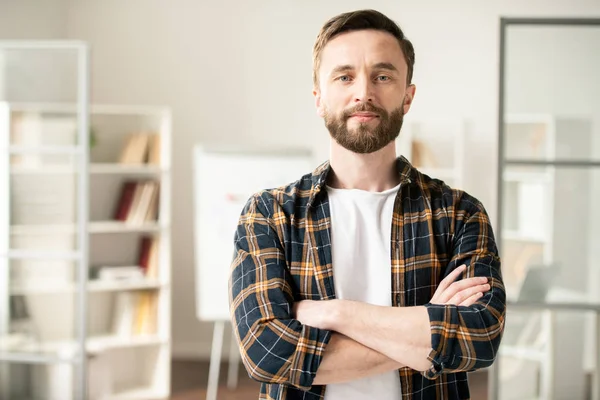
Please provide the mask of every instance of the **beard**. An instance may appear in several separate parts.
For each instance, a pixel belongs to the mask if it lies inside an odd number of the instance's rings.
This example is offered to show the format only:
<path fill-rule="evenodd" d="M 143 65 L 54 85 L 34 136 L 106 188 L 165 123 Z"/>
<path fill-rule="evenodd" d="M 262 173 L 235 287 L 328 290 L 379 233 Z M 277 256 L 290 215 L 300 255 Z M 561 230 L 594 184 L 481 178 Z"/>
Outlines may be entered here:
<path fill-rule="evenodd" d="M 330 133 L 331 137 L 340 145 L 350 151 L 361 154 L 366 154 L 375 152 L 383 148 L 398 137 L 402 126 L 404 117 L 403 106 L 398 107 L 390 113 L 369 103 L 361 103 L 356 106 L 344 111 L 339 115 L 331 114 L 326 110 L 324 116 L 325 124 Z M 348 120 L 355 112 L 372 112 L 378 114 L 379 122 L 374 128 L 369 127 L 368 123 L 361 123 L 355 128 L 351 130 L 348 127 Z"/>

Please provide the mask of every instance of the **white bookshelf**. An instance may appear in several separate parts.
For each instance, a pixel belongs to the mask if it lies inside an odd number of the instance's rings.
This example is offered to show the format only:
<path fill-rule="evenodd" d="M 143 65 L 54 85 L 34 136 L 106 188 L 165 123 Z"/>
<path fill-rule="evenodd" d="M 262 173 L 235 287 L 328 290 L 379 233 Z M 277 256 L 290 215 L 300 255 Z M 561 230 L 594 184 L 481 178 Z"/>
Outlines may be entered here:
<path fill-rule="evenodd" d="M 108 221 L 94 221 L 88 223 L 88 233 L 100 234 L 136 232 L 141 233 L 155 232 L 169 228 L 163 224 L 162 226 L 158 223 L 130 224 L 125 222 L 106 220 Z M 35 226 L 27 225 L 13 225 L 10 229 L 12 235 L 16 235 L 55 234 L 59 235 L 64 234 L 72 234 L 77 231 L 78 225 L 74 224 L 44 224 Z"/>
<path fill-rule="evenodd" d="M 32 104 L 0 103 L 0 135 L 11 140 L 1 149 L 9 168 L 2 181 L 9 187 L 10 201 L 1 202 L 1 223 L 6 226 L 0 254 L 6 261 L 8 273 L 0 282 L 8 287 L 0 287 L 0 303 L 18 297 L 25 300 L 35 333 L 23 340 L 4 340 L 0 359 L 25 360 L 33 365 L 32 372 L 39 387 L 73 400 L 75 381 L 50 390 L 58 370 L 74 381 L 79 342 L 76 333 L 78 325 L 77 303 L 84 292 L 87 302 L 85 347 L 90 399 L 167 399 L 170 393 L 171 325 L 171 117 L 169 109 L 158 107 L 106 105 L 91 105 L 89 120 L 94 136 L 89 150 L 77 144 L 77 112 L 75 104 Z M 120 160 L 128 135 L 135 133 L 151 134 L 159 138 L 160 148 L 158 160 L 124 163 Z M 149 243 L 156 237 L 156 252 L 144 258 L 150 266 L 138 276 L 104 279 L 97 279 L 97 269 L 120 267 L 139 268 L 143 237 Z M 136 219 L 126 220 L 120 211 L 119 203 L 124 185 L 131 181 L 132 192 L 140 197 L 130 202 L 156 208 L 156 219 L 147 211 L 141 211 Z M 78 219 L 76 196 L 80 174 L 85 174 L 87 220 Z M 88 260 L 88 278 L 83 288 L 79 281 L 77 264 L 83 260 Z M 75 363 L 66 370 L 51 360 L 66 358 Z M 82 170 L 77 158 L 85 151 L 89 152 L 89 161 Z M 78 247 L 78 234 L 84 231 L 88 246 Z M 157 192 L 157 206 L 151 199 Z"/>
<path fill-rule="evenodd" d="M 501 139 L 501 229 L 499 240 L 503 261 L 503 275 L 509 301 L 518 301 L 520 293 L 527 290 L 522 285 L 528 269 L 558 266 L 561 270 L 549 288 L 547 301 L 561 299 L 558 293 L 573 291 L 581 292 L 592 262 L 586 251 L 590 221 L 588 208 L 593 204 L 591 187 L 594 178 L 591 172 L 595 158 L 592 145 L 591 117 L 583 115 L 561 115 L 528 113 L 506 114 Z M 541 399 L 559 395 L 556 376 L 581 376 L 590 371 L 592 350 L 579 354 L 585 348 L 593 348 L 591 334 L 581 340 L 570 340 L 580 334 L 587 322 L 577 316 L 554 314 L 550 311 L 527 313 L 520 311 L 507 321 L 505 336 L 500 352 L 502 357 L 499 384 L 504 387 L 527 387 L 532 382 L 530 374 L 539 381 L 538 388 Z"/>
<path fill-rule="evenodd" d="M 502 229 L 501 236 L 507 259 L 504 275 L 508 288 L 518 288 L 527 267 L 531 264 L 539 264 L 550 265 L 554 260 L 553 251 L 555 168 L 546 166 L 531 166 L 507 165 L 503 170 Z M 556 118 L 547 114 L 509 114 L 505 117 L 504 142 L 504 159 L 509 160 L 554 160 L 556 155 Z M 508 294 L 516 297 L 516 292 Z M 513 252 L 515 256 L 511 259 Z"/>
<path fill-rule="evenodd" d="M 166 344 L 166 340 L 157 335 L 137 335 L 134 337 L 123 337 L 116 335 L 106 335 L 102 336 L 90 336 L 86 342 L 86 350 L 89 355 L 98 355 L 109 351 L 121 349 L 130 349 L 148 346 L 158 346 Z M 76 354 L 75 342 L 67 340 L 60 340 L 42 343 L 28 342 L 19 346 L 16 352 L 29 353 L 63 354 L 65 353 Z M 4 350 L 11 350 L 7 346 Z"/>
<path fill-rule="evenodd" d="M 108 397 L 111 400 L 161 400 L 163 397 L 158 396 L 156 392 L 151 389 L 145 388 L 136 389 L 128 390 L 113 396 Z"/>
<path fill-rule="evenodd" d="M 528 269 L 533 265 L 550 265 L 553 260 L 553 204 L 555 176 L 553 168 L 512 165 L 502 167 L 502 230 L 499 234 L 503 259 L 503 272 L 508 298 L 513 300 L 517 299 L 523 281 Z M 503 382 L 512 382 L 511 386 L 529 387 L 524 381 L 532 380 L 531 371 L 536 378 L 541 380 L 540 393 L 549 391 L 547 377 L 553 364 L 550 348 L 551 319 L 549 313 L 527 315 L 517 314 L 518 323 L 507 322 L 507 337 L 500 351 L 502 358 L 500 378 Z M 503 148 L 504 160 L 546 160 L 553 159 L 555 155 L 555 133 L 556 125 L 552 116 L 544 114 L 510 114 L 505 117 L 503 137 Z"/>
<path fill-rule="evenodd" d="M 144 278 L 139 280 L 110 282 L 90 282 L 87 288 L 88 292 L 109 292 L 128 291 L 166 288 L 168 285 L 163 283 L 157 279 Z M 77 285 L 73 284 L 51 285 L 43 285 L 38 283 L 33 285 L 12 285 L 10 292 L 13 295 L 57 294 L 72 293 L 76 293 L 78 289 Z"/>
<path fill-rule="evenodd" d="M 169 172 L 158 166 L 148 166 L 126 165 L 122 165 L 114 163 L 93 163 L 89 165 L 89 174 L 116 174 L 127 175 L 131 174 L 140 175 L 159 175 L 164 172 Z M 74 174 L 73 168 L 61 166 L 52 166 L 44 168 L 34 167 L 24 167 L 16 166 L 10 170 L 12 174 L 45 174 L 49 175 L 64 174 Z"/>
<path fill-rule="evenodd" d="M 434 118 L 426 120 L 405 120 L 402 130 L 396 143 L 397 154 L 406 157 L 414 167 L 424 174 L 432 178 L 439 179 L 454 188 L 463 189 L 464 181 L 464 162 L 465 140 L 467 125 L 466 121 L 458 118 Z"/>

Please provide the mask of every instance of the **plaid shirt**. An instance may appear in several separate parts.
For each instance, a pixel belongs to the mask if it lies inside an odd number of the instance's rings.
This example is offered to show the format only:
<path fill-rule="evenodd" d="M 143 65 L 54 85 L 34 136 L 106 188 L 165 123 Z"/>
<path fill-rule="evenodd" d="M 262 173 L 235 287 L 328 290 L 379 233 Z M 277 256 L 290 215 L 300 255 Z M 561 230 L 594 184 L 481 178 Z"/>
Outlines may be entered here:
<path fill-rule="evenodd" d="M 424 305 L 428 311 L 432 334 L 431 369 L 422 373 L 405 367 L 399 370 L 403 399 L 469 399 L 467 372 L 490 366 L 496 357 L 504 326 L 505 310 L 505 291 L 501 275 L 500 261 L 489 219 L 482 204 L 467 193 L 449 188 L 439 180 L 431 179 L 414 168 L 401 156 L 396 163 L 401 182 L 394 208 L 391 236 L 392 305 L 398 307 Z M 234 245 L 235 249 L 229 284 L 231 317 L 244 364 L 251 378 L 261 382 L 260 399 L 323 399 L 326 387 L 312 384 L 331 335 L 329 331 L 303 325 L 292 316 L 292 303 L 303 300 L 326 300 L 335 298 L 330 235 L 330 211 L 325 186 L 330 167 L 327 161 L 312 173 L 285 187 L 262 191 L 251 197 L 243 209 L 235 235 Z M 484 276 L 489 278 L 492 289 L 470 307 L 431 304 L 430 300 L 441 280 L 455 268 L 467 263 L 467 276 Z"/>

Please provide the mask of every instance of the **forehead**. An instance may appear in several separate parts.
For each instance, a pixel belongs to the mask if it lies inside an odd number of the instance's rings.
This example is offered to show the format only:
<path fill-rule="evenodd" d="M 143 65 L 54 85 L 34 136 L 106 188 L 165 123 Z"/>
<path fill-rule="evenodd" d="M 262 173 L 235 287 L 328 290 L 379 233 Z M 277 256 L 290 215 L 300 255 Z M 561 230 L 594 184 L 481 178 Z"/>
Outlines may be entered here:
<path fill-rule="evenodd" d="M 387 62 L 391 63 L 400 71 L 405 70 L 407 68 L 403 53 L 398 40 L 391 34 L 387 32 L 375 30 L 358 30 L 343 33 L 335 37 L 326 44 L 321 55 L 321 68 L 325 73 L 340 64 L 358 67 L 362 64 L 373 64 L 381 62 Z"/>

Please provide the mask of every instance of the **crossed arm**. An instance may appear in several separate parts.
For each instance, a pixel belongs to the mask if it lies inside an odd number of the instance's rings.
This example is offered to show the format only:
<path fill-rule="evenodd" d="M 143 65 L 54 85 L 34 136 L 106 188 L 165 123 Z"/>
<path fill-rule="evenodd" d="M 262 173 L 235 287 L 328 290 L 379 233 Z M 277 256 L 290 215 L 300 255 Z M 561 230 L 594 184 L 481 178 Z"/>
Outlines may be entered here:
<path fill-rule="evenodd" d="M 234 332 L 240 347 L 242 360 L 251 378 L 262 382 L 289 385 L 308 391 L 313 385 L 347 381 L 405 366 L 423 372 L 425 377 L 432 379 L 443 373 L 450 373 L 487 367 L 494 361 L 504 326 L 505 297 L 497 254 L 487 215 L 479 208 L 454 217 L 456 234 L 453 254 L 445 272 L 446 277 L 438 287 L 433 298 L 425 306 L 405 307 L 382 307 L 340 300 L 295 302 L 295 287 L 273 215 L 282 211 L 272 210 L 274 200 L 258 196 L 250 200 L 244 210 L 236 232 L 235 253 L 230 276 L 230 305 Z M 467 269 L 461 268 L 460 264 L 468 264 Z M 461 275 L 465 278 L 455 282 Z"/>
<path fill-rule="evenodd" d="M 295 304 L 295 317 L 304 324 L 336 332 L 332 336 L 313 382 L 320 385 L 344 382 L 390 371 L 406 366 L 423 372 L 432 366 L 428 358 L 431 352 L 431 333 L 429 316 L 425 307 L 382 307 L 359 302 L 340 300 L 329 301 L 302 301 Z M 431 303 L 470 306 L 491 289 L 485 277 L 470 278 L 454 282 L 465 269 L 465 266 L 458 267 L 441 282 L 433 298 Z"/>

